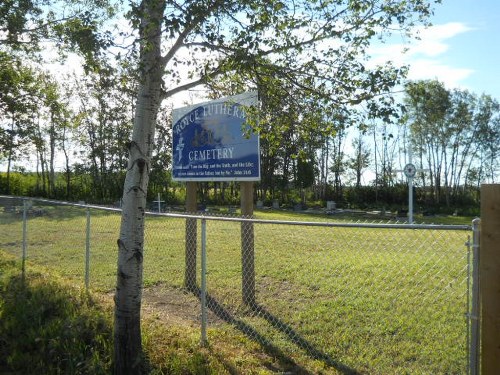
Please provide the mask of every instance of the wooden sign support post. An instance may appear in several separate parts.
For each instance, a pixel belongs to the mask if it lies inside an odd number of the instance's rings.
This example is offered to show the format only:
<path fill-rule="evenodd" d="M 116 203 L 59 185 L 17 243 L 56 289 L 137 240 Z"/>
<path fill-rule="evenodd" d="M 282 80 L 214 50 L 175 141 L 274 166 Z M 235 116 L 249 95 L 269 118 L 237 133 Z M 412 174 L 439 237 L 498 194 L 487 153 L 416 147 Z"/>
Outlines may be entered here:
<path fill-rule="evenodd" d="M 481 308 L 481 326 L 480 330 L 481 334 L 481 374 L 488 375 L 498 374 L 500 367 L 500 245 L 500 184 L 486 184 L 481 186 L 481 225 L 480 240 L 479 277 Z"/>
<path fill-rule="evenodd" d="M 196 280 L 197 236 L 197 219 L 193 218 L 186 218 L 185 237 L 185 273 L 184 284 L 187 289 L 192 291 L 196 291 Z M 188 181 L 186 185 L 186 213 L 196 213 L 197 209 L 197 182 Z"/>
<path fill-rule="evenodd" d="M 242 295 L 243 303 L 249 305 L 255 305 L 255 279 L 254 256 L 254 228 L 252 222 L 241 222 L 241 239 L 242 261 Z M 244 218 L 251 218 L 253 215 L 253 192 L 254 182 L 240 182 L 241 208 L 241 213 Z"/>

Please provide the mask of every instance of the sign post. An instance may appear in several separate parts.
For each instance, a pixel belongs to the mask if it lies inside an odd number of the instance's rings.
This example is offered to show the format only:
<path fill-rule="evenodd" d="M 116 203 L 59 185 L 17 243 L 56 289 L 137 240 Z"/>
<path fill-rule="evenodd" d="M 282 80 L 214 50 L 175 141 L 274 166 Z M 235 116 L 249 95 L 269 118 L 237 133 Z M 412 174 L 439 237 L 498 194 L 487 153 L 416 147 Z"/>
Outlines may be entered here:
<path fill-rule="evenodd" d="M 187 289 L 191 291 L 196 291 L 196 285 L 197 239 L 197 220 L 194 218 L 186 218 L 185 235 L 185 265 L 184 284 Z M 186 213 L 195 213 L 197 210 L 197 182 L 187 182 L 186 191 Z"/>
<path fill-rule="evenodd" d="M 252 222 L 242 222 L 241 225 L 242 277 L 242 298 L 244 303 L 251 306 L 255 304 L 255 290 L 254 247 L 254 228 Z M 241 213 L 243 217 L 248 218 L 253 217 L 253 182 L 249 182 L 245 181 L 240 183 L 241 207 Z"/>
<path fill-rule="evenodd" d="M 257 93 L 251 92 L 173 110 L 172 175 L 173 180 L 187 182 L 187 190 L 186 211 L 191 212 L 196 211 L 196 182 L 201 181 L 241 181 L 241 207 L 242 215 L 253 216 L 253 181 L 260 181 L 260 156 L 259 137 L 253 133 L 247 123 L 246 108 L 257 104 Z M 241 227 L 242 259 L 242 293 L 244 303 L 251 304 L 255 301 L 254 244 L 253 223 L 244 222 Z M 194 291 L 196 284 L 196 220 L 186 219 L 186 262 L 185 285 Z"/>

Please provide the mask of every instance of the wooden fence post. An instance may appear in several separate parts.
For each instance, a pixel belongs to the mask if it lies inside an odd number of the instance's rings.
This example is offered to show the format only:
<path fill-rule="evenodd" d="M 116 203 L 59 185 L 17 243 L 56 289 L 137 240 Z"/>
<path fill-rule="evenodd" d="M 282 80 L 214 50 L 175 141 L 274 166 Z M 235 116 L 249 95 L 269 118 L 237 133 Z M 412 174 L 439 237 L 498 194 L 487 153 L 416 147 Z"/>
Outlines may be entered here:
<path fill-rule="evenodd" d="M 242 262 L 242 298 L 244 303 L 248 305 L 255 305 L 255 280 L 254 257 L 254 230 L 253 223 L 249 222 L 241 222 L 241 240 Z M 248 218 L 253 216 L 253 182 L 241 182 L 240 186 L 241 200 L 241 215 Z"/>
<path fill-rule="evenodd" d="M 480 252 L 479 262 L 480 276 L 481 322 L 481 350 L 480 354 L 481 358 L 481 374 L 486 375 L 494 375 L 499 374 L 500 368 L 500 184 L 485 184 L 481 186 L 481 219 Z"/>
<path fill-rule="evenodd" d="M 185 235 L 185 267 L 184 284 L 187 289 L 193 291 L 196 289 L 196 264 L 197 242 L 197 219 L 187 218 L 186 220 Z M 196 213 L 197 209 L 197 182 L 187 182 L 186 187 L 186 213 Z"/>

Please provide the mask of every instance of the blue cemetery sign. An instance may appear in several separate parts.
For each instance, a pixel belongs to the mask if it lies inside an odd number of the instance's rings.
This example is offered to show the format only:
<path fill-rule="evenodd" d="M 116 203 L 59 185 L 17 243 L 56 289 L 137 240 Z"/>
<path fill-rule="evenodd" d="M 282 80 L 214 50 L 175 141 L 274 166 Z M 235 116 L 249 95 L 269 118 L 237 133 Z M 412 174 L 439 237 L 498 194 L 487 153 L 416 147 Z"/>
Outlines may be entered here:
<path fill-rule="evenodd" d="M 249 131 L 246 121 L 245 106 L 255 104 L 257 97 L 256 93 L 249 93 L 173 110 L 173 179 L 177 181 L 256 181 L 260 180 L 260 163 L 259 140 L 258 136 Z"/>

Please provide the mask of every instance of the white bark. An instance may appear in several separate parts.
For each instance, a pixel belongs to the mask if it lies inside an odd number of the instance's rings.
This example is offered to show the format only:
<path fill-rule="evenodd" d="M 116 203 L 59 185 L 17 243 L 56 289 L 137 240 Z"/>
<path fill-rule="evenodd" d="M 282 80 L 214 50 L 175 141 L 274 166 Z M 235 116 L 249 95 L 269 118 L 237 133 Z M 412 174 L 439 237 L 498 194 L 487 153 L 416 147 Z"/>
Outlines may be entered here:
<path fill-rule="evenodd" d="M 151 156 L 157 115 L 160 103 L 161 81 L 164 66 L 160 62 L 161 56 L 160 52 L 161 20 L 163 13 L 162 1 L 144 1 L 142 25 L 141 66 L 141 80 L 138 92 L 132 139 L 129 145 L 129 158 L 127 174 L 124 185 L 121 227 L 118 242 L 118 255 L 117 282 L 115 298 L 115 374 L 142 374 L 142 353 L 140 319 L 143 273 L 144 223 Z"/>

